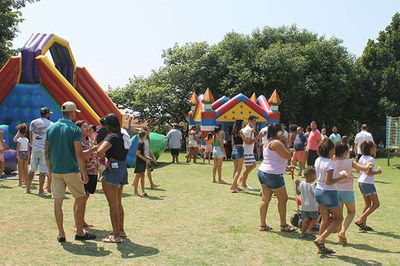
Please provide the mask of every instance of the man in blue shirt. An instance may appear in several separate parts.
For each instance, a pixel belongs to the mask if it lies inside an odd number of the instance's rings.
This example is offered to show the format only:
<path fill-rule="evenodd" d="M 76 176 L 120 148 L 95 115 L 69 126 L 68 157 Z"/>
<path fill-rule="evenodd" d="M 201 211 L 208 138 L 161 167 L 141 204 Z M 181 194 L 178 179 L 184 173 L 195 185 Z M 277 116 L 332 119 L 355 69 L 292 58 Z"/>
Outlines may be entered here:
<path fill-rule="evenodd" d="M 335 125 L 332 129 L 332 133 L 329 138 L 330 138 L 330 139 L 335 145 L 338 141 L 339 143 L 342 139 L 340 134 L 336 132 L 338 132 L 338 129 Z"/>
<path fill-rule="evenodd" d="M 294 143 L 294 151 L 292 160 L 292 164 L 296 166 L 298 161 L 299 162 L 300 168 L 299 175 L 302 175 L 302 172 L 305 168 L 305 146 L 307 141 L 307 137 L 306 136 L 303 132 L 303 128 L 301 127 L 297 127 L 297 132 Z"/>
<path fill-rule="evenodd" d="M 72 122 L 76 117 L 76 112 L 80 112 L 74 102 L 66 102 L 61 106 L 62 118 L 48 128 L 46 134 L 45 153 L 47 166 L 49 171 L 53 176 L 53 191 L 55 217 L 59 232 L 57 239 L 60 242 L 66 242 L 65 232 L 63 226 L 63 215 L 62 206 L 65 195 L 66 185 L 75 199 L 73 208 L 76 228 L 75 240 L 85 240 L 94 239 L 97 237 L 84 231 L 83 228 L 85 205 L 85 199 L 86 195 L 83 184 L 88 182 L 88 177 L 86 171 L 81 142 L 82 136 L 81 130 Z"/>

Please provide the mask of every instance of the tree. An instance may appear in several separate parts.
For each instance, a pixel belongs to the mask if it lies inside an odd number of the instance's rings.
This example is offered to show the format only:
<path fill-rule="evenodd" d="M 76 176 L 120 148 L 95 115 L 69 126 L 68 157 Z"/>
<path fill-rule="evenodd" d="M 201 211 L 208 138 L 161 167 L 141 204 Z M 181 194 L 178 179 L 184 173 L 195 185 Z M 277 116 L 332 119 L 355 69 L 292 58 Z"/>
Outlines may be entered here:
<path fill-rule="evenodd" d="M 359 61 L 361 72 L 361 81 L 362 86 L 358 92 L 361 97 L 358 97 L 358 105 L 363 107 L 359 111 L 361 115 L 359 121 L 363 123 L 366 122 L 376 128 L 385 125 L 385 115 L 396 116 L 400 116 L 400 24 L 400 14 L 396 13 L 392 18 L 391 22 L 384 30 L 380 32 L 377 40 L 369 40 Z"/>
<path fill-rule="evenodd" d="M 12 40 L 16 37 L 18 30 L 18 24 L 22 22 L 23 20 L 21 12 L 19 10 L 25 6 L 27 2 L 32 3 L 40 0 L 0 0 L 0 66 L 2 66 L 8 59 L 11 55 L 14 55 L 19 51 L 12 48 Z"/>

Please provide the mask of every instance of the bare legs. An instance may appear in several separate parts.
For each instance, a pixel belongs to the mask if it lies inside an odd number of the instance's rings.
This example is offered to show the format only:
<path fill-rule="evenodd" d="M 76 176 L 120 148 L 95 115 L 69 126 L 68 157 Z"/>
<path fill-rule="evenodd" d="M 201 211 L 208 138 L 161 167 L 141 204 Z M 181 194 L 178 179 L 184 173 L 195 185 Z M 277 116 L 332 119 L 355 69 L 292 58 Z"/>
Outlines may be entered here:
<path fill-rule="evenodd" d="M 241 158 L 237 160 L 233 160 L 234 166 L 233 177 L 233 181 L 230 189 L 232 193 L 233 192 L 236 192 L 239 188 L 237 183 L 242 169 L 244 158 Z"/>
<path fill-rule="evenodd" d="M 246 164 L 245 169 L 241 178 L 240 179 L 241 184 L 242 182 L 242 186 L 243 188 L 247 188 L 247 179 L 250 172 L 256 167 L 256 163 L 255 162 L 251 165 L 247 165 Z"/>
<path fill-rule="evenodd" d="M 321 217 L 322 217 L 320 225 L 319 236 L 313 241 L 318 243 L 319 244 L 324 244 L 326 239 L 338 226 L 340 224 L 343 222 L 343 216 L 342 211 L 340 207 L 329 209 L 328 209 L 322 205 L 318 205 L 320 206 Z M 332 213 L 334 217 L 333 223 L 329 224 L 329 219 L 330 213 Z"/>
<path fill-rule="evenodd" d="M 123 212 L 121 197 L 122 199 L 122 188 L 119 186 L 115 186 L 108 184 L 103 180 L 102 184 L 104 192 L 108 202 L 112 227 L 113 229 L 112 236 L 113 234 L 114 238 L 120 238 L 121 228 L 121 223 L 123 224 L 124 216 L 124 210 Z"/>
<path fill-rule="evenodd" d="M 222 168 L 223 158 L 214 158 L 214 164 L 212 172 L 213 174 L 213 183 L 223 183 L 224 181 L 222 179 Z M 218 182 L 216 179 L 216 174 L 218 171 Z"/>
<path fill-rule="evenodd" d="M 281 228 L 284 227 L 288 226 L 287 222 L 286 221 L 286 208 L 288 197 L 287 193 L 286 188 L 282 188 L 277 190 L 272 190 L 265 185 L 263 183 L 262 188 L 262 198 L 259 211 L 260 215 L 260 229 L 267 226 L 266 222 L 266 218 L 269 205 L 272 195 L 275 194 L 278 200 L 278 209 L 280 220 Z"/>
<path fill-rule="evenodd" d="M 338 236 L 344 238 L 345 238 L 345 235 L 348 228 L 352 222 L 355 216 L 355 212 L 356 208 L 355 207 L 355 203 L 348 203 L 350 204 L 345 204 L 347 211 L 347 215 L 345 219 L 344 220 L 342 225 L 339 225 L 339 231 Z M 343 203 L 339 203 L 341 204 L 342 213 L 343 211 Z"/>
<path fill-rule="evenodd" d="M 84 196 L 77 198 L 76 197 L 75 202 L 73 208 L 77 235 L 84 235 L 85 233 L 83 230 L 83 217 L 84 213 L 83 209 L 85 205 L 86 198 L 87 197 Z M 59 237 L 65 237 L 65 233 L 63 225 L 63 213 L 62 208 L 63 200 L 62 198 L 60 199 L 54 199 L 54 212 L 58 229 L 59 231 Z"/>
<path fill-rule="evenodd" d="M 363 213 L 362 214 L 356 221 L 357 224 L 362 224 L 366 225 L 367 221 L 367 217 L 371 214 L 378 208 L 379 208 L 380 204 L 377 194 L 371 194 L 373 195 L 364 196 L 364 199 L 365 205 L 363 209 Z"/>

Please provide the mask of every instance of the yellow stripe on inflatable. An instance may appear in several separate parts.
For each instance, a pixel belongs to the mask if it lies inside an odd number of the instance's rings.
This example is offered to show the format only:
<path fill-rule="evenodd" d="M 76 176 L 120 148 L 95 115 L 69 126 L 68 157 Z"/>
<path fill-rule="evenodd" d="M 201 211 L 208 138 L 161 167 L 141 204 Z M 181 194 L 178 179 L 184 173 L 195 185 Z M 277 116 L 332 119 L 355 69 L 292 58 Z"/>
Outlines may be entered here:
<path fill-rule="evenodd" d="M 100 121 L 100 118 L 96 113 L 86 101 L 79 93 L 65 78 L 55 67 L 48 57 L 43 55 L 38 55 L 35 59 L 43 62 L 57 77 L 74 96 L 84 107 L 87 112 L 97 121 Z"/>
<path fill-rule="evenodd" d="M 56 42 L 65 47 L 68 49 L 70 56 L 74 66 L 74 70 L 76 67 L 76 62 L 74 58 L 73 54 L 68 41 L 55 35 L 54 34 L 51 38 L 43 48 L 42 51 L 41 55 L 45 55 L 46 53 L 55 42 Z"/>

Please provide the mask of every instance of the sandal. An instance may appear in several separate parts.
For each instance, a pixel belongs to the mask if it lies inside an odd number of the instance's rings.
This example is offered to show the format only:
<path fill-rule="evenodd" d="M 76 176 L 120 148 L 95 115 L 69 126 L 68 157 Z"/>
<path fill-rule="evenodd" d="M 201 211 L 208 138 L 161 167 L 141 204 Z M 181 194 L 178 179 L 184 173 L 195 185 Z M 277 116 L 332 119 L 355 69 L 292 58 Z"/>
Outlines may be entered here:
<path fill-rule="evenodd" d="M 359 223 L 355 222 L 355 225 L 358 226 L 361 231 L 369 231 L 367 226 L 363 223 Z M 371 229 L 373 228 L 368 227 Z"/>
<path fill-rule="evenodd" d="M 281 225 L 280 231 L 283 232 L 295 232 L 297 229 L 298 228 L 291 225 L 287 224 L 285 225 Z"/>
<path fill-rule="evenodd" d="M 233 193 L 239 193 L 239 190 L 237 189 L 230 189 L 230 192 Z"/>
<path fill-rule="evenodd" d="M 262 225 L 259 227 L 259 231 L 269 231 L 273 230 L 273 228 L 267 225 Z"/>
<path fill-rule="evenodd" d="M 121 243 L 122 241 L 123 240 L 119 237 L 115 237 L 112 235 L 107 236 L 106 238 L 102 239 L 102 242 L 109 243 Z"/>
<path fill-rule="evenodd" d="M 219 182 L 218 180 L 218 184 L 227 184 L 224 180 L 220 180 Z"/>
<path fill-rule="evenodd" d="M 313 242 L 316 246 L 318 249 L 318 254 L 333 254 L 336 252 L 331 249 L 324 246 L 326 245 L 323 243 L 321 244 L 316 241 L 318 240 L 314 240 Z"/>
<path fill-rule="evenodd" d="M 347 242 L 347 238 L 343 236 L 338 235 L 338 242 L 342 244 L 346 244 Z"/>
<path fill-rule="evenodd" d="M 145 192 L 141 194 L 141 197 L 147 197 L 149 195 Z"/>

